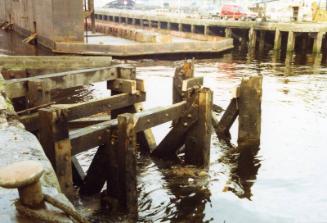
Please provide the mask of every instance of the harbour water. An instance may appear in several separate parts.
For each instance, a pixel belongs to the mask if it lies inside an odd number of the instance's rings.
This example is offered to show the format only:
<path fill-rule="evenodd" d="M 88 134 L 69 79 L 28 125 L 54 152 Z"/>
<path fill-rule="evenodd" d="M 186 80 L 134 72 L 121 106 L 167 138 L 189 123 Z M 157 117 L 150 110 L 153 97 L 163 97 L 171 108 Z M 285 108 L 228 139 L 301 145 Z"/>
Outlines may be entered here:
<path fill-rule="evenodd" d="M 138 156 L 139 222 L 216 222 L 220 223 L 239 222 L 289 223 L 293 222 L 320 223 L 327 222 L 327 196 L 325 171 L 327 167 L 327 136 L 327 66 L 326 55 L 293 55 L 289 56 L 281 55 L 281 59 L 277 59 L 269 49 L 261 53 L 249 53 L 236 49 L 221 55 L 211 56 L 211 59 L 195 59 L 195 68 L 196 76 L 204 76 L 205 85 L 214 91 L 214 102 L 225 109 L 232 96 L 232 89 L 239 84 L 242 77 L 250 75 L 263 75 L 262 118 L 261 147 L 240 151 L 236 148 L 237 130 L 237 121 L 231 129 L 232 137 L 231 144 L 219 141 L 216 136 L 212 134 L 211 159 L 209 172 L 170 163 L 161 163 L 148 157 Z M 146 108 L 172 104 L 172 79 L 176 65 L 183 61 L 169 60 L 162 60 L 158 57 L 139 61 L 135 60 L 129 61 L 137 66 L 137 77 L 145 80 L 147 95 Z M 105 222 L 116 221 L 104 209 L 100 209 L 98 200 L 82 199 L 76 202 L 80 210 L 86 210 L 95 222 Z M 0 32 L 0 54 L 47 54 L 47 52 L 33 49 L 28 47 L 23 49 L 14 44 L 9 45 L 5 42 L 14 41 L 13 37 L 8 38 L 6 33 Z M 83 90 L 82 97 L 100 97 L 106 94 L 104 84 L 100 83 Z M 170 123 L 152 129 L 159 143 L 170 127 Z M 92 157 L 94 150 L 79 156 L 86 169 Z M 82 205 L 87 204 L 89 208 Z"/>

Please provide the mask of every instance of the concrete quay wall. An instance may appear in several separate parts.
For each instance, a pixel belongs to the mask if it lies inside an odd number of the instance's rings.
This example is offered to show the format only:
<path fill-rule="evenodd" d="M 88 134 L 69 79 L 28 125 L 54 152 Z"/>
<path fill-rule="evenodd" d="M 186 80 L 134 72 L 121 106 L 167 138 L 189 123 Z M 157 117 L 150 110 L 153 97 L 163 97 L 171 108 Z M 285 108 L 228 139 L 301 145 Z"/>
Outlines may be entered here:
<path fill-rule="evenodd" d="M 14 30 L 23 35 L 26 36 L 36 32 L 38 35 L 38 41 L 44 45 L 51 48 L 54 46 L 54 42 L 67 41 L 83 41 L 84 35 L 83 18 L 84 20 L 83 11 L 83 0 L 4 0 L 0 0 L 0 21 L 6 21 L 13 24 Z"/>
<path fill-rule="evenodd" d="M 4 80 L 0 72 L 0 151 L 0 168 L 19 161 L 33 160 L 41 163 L 44 169 L 44 172 L 40 180 L 43 193 L 50 195 L 73 209 L 74 207 L 61 191 L 59 183 L 51 164 L 45 154 L 42 147 L 36 137 L 31 133 L 25 130 L 23 124 L 18 121 L 18 118 L 10 101 L 6 96 L 6 93 L 4 89 Z M 19 198 L 18 189 L 7 189 L 0 187 L 0 222 L 13 223 L 31 223 L 42 222 L 35 219 L 24 216 L 18 213 L 13 203 Z M 65 222 L 71 222 L 69 218 L 63 213 L 59 213 L 57 209 L 51 206 L 47 206 L 47 210 L 58 213 Z"/>

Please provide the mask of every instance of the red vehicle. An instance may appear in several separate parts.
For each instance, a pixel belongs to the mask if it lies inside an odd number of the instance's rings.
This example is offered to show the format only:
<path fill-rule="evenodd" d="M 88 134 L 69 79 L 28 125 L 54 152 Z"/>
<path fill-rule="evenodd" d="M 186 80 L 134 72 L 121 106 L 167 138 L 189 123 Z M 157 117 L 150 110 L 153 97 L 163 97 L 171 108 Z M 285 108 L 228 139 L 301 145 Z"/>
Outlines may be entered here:
<path fill-rule="evenodd" d="M 231 18 L 238 20 L 244 20 L 248 19 L 255 20 L 257 17 L 257 15 L 248 11 L 244 10 L 241 6 L 235 5 L 223 5 L 221 9 L 220 16 L 222 18 L 228 19 Z"/>

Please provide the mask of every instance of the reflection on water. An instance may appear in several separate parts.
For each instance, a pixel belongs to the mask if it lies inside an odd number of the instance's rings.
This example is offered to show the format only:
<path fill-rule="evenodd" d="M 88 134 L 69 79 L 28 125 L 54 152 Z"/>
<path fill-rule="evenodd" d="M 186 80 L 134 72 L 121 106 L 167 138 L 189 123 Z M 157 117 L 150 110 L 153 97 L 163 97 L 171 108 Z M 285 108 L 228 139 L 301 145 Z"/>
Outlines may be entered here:
<path fill-rule="evenodd" d="M 52 55 L 51 51 L 40 46 L 36 47 L 34 45 L 26 44 L 22 44 L 22 42 L 23 38 L 15 33 L 13 32 L 7 32 L 0 29 L 0 56 L 3 55 Z"/>
<path fill-rule="evenodd" d="M 222 142 L 226 143 L 226 147 L 222 150 L 222 154 L 220 158 L 219 157 L 219 162 L 225 166 L 226 170 L 229 170 L 225 174 L 229 178 L 226 183 L 224 190 L 224 192 L 230 191 L 240 198 L 246 198 L 251 201 L 252 194 L 253 196 L 251 189 L 256 180 L 257 173 L 261 165 L 260 160 L 257 156 L 260 148 L 252 147 L 236 147 L 228 142 Z"/>
<path fill-rule="evenodd" d="M 239 83 L 242 76 L 257 74 L 263 75 L 262 118 L 261 148 L 240 149 L 236 147 L 237 131 L 237 121 L 232 127 L 231 132 L 232 138 L 230 143 L 219 142 L 215 135 L 212 136 L 210 167 L 208 172 L 199 170 L 186 166 L 181 167 L 172 163 L 164 164 L 155 162 L 148 157 L 138 157 L 139 222 L 269 222 L 287 223 L 292 222 L 327 222 L 327 196 L 325 171 L 327 167 L 326 133 L 327 119 L 327 78 L 326 55 L 287 55 L 283 52 L 277 54 L 267 50 L 259 54 L 242 50 L 225 54 L 215 58 L 204 60 L 196 60 L 195 70 L 197 76 L 204 76 L 204 84 L 214 90 L 214 102 L 225 109 L 230 100 L 233 88 Z M 146 83 L 147 97 L 146 108 L 170 104 L 172 97 L 171 87 L 175 64 L 171 61 L 146 61 L 142 63 L 136 63 L 138 78 L 144 79 Z M 88 203 L 88 207 L 77 206 L 84 212 L 91 212 L 93 222 L 116 222 L 122 219 L 112 219 L 110 214 L 100 208 L 98 200 L 79 200 L 75 204 Z M 86 90 L 76 91 L 71 97 L 78 96 L 83 98 L 104 96 L 105 84 L 97 84 Z M 154 128 L 157 141 L 161 140 L 169 128 L 169 124 Z M 92 158 L 92 152 L 82 155 L 83 167 L 86 168 Z"/>

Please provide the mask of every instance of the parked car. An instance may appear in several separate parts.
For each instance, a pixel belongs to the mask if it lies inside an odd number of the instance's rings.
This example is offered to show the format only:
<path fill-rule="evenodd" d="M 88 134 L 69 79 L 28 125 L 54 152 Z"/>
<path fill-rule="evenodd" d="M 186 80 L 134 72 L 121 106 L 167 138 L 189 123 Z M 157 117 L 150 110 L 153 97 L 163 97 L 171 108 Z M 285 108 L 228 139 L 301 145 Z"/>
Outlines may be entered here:
<path fill-rule="evenodd" d="M 116 1 L 112 1 L 108 3 L 103 7 L 108 8 L 126 9 L 133 9 L 135 5 L 135 1 L 131 0 L 114 0 Z"/>
<path fill-rule="evenodd" d="M 255 19 L 259 16 L 255 13 L 245 9 L 238 5 L 223 5 L 220 12 L 220 17 L 226 19 L 232 18 L 238 20 L 257 20 Z"/>

